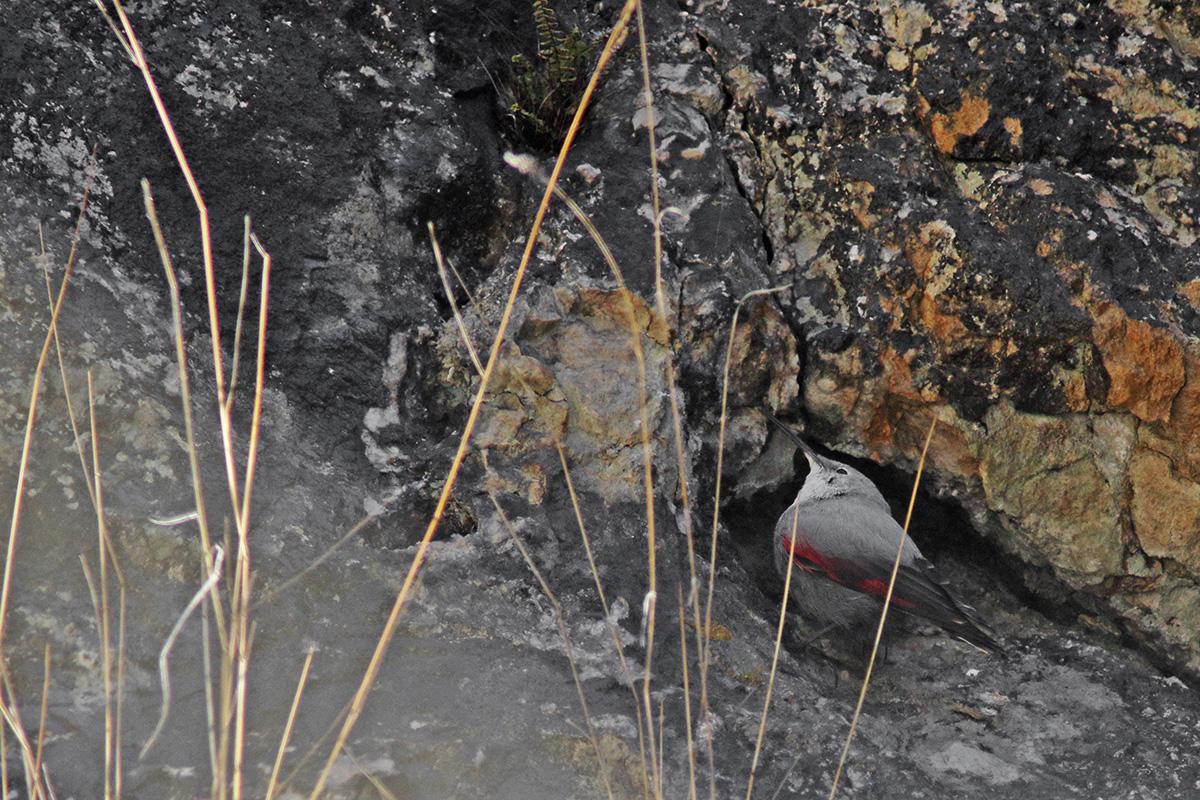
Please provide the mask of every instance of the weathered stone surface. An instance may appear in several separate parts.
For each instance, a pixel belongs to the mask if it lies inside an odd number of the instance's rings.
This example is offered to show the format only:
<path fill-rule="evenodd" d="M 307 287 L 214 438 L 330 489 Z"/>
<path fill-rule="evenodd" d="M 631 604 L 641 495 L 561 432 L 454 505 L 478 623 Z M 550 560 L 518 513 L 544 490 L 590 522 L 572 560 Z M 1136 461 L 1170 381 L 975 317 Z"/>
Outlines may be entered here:
<path fill-rule="evenodd" d="M 1132 785 L 1168 797 L 1194 785 L 1200 700 L 1120 644 L 1124 640 L 1185 677 L 1200 676 L 1200 388 L 1196 33 L 1186 9 L 1058 3 L 647 3 L 663 257 L 655 263 L 647 109 L 636 57 L 616 62 L 563 174 L 563 187 L 591 217 L 623 271 L 628 297 L 578 221 L 555 200 L 534 249 L 465 464 L 390 653 L 329 794 L 366 792 L 363 764 L 397 796 L 569 797 L 646 794 L 638 719 L 662 712 L 663 795 L 688 796 L 695 753 L 698 795 L 742 796 L 756 747 L 779 610 L 770 566 L 758 570 L 755 551 L 794 490 L 787 449 L 754 409 L 805 417 L 815 437 L 856 456 L 901 504 L 927 430 L 935 425 L 924 481 L 956 514 L 922 497 L 914 534 L 1010 642 L 1011 658 L 993 661 L 945 639 L 914 636 L 897 645 L 868 697 L 843 792 L 854 797 L 1109 797 Z M 451 287 L 477 357 L 485 359 L 509 295 L 541 185 L 505 167 L 494 96 L 514 52 L 535 53 L 537 32 L 526 0 L 481 4 L 455 1 L 278 5 L 231 2 L 137 8 L 133 18 L 214 216 L 219 304 L 228 348 L 240 284 L 242 214 L 274 254 L 265 435 L 251 531 L 261 606 L 250 675 L 254 710 L 247 763 L 268 770 L 306 645 L 319 647 L 294 743 L 317 742 L 355 688 L 432 512 L 479 381 L 430 253 L 428 223 L 460 276 Z M 156 650 L 198 581 L 193 534 L 148 523 L 189 503 L 159 262 L 143 215 L 139 179 L 149 176 L 182 278 L 193 359 L 207 350 L 195 215 L 138 78 L 97 12 L 28 2 L 1 7 L 0 100 L 3 229 L 25 237 L 0 242 L 7 347 L 0 396 L 4 464 L 14 465 L 44 309 L 34 233 L 40 221 L 61 264 L 92 144 L 100 144 L 79 275 L 62 329 L 77 348 L 66 369 L 75 386 L 90 368 L 99 392 L 110 511 L 132 583 L 127 747 L 141 745 L 157 711 Z M 4 656 L 26 709 L 41 696 L 43 642 L 53 644 L 49 765 L 60 795 L 101 796 L 103 726 L 90 599 L 70 533 L 91 528 L 69 427 L 52 381 L 40 426 Z M 756 777 L 758 791 L 825 796 L 858 687 L 809 648 L 783 647 Z M 203 756 L 201 706 L 188 704 L 160 748 L 128 774 L 128 796 L 206 796 Z M 651 442 L 657 595 L 648 712 L 641 694 L 650 581 L 642 434 Z M 705 713 L 700 709 L 695 610 L 686 597 L 715 579 Z M 563 27 L 604 34 L 616 8 L 562 2 Z M 712 524 L 726 356 L 730 353 L 722 516 Z M 178 697 L 201 698 L 199 656 L 181 654 Z M 367 510 L 362 538 L 325 553 Z M 206 485 L 223 493 L 223 465 L 213 457 Z M 211 426 L 200 444 L 206 464 L 218 448 Z M 643 413 L 636 341 L 642 349 L 647 402 Z M 675 442 L 671 392 L 683 413 Z"/>

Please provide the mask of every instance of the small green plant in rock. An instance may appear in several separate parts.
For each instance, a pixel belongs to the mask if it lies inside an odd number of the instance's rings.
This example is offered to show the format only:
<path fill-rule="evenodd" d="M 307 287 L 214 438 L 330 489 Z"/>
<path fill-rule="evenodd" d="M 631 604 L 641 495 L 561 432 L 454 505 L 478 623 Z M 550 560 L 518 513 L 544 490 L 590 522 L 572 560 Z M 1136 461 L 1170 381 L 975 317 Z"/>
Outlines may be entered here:
<path fill-rule="evenodd" d="M 514 142 L 537 150 L 554 151 L 562 145 L 589 79 L 595 41 L 585 41 L 578 27 L 564 33 L 548 0 L 532 0 L 532 6 L 537 28 L 538 48 L 534 60 L 521 53 L 512 57 L 510 75 L 500 84 L 499 93 L 503 109 L 503 125 Z"/>

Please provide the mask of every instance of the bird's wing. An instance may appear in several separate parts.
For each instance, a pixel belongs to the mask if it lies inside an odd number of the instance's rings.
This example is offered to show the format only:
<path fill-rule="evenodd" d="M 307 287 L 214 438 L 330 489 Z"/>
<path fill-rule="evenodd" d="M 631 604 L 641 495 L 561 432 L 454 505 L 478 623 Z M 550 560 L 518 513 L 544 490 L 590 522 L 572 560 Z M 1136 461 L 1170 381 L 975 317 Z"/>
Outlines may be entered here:
<path fill-rule="evenodd" d="M 860 508 L 848 509 L 829 503 L 827 509 L 805 509 L 794 542 L 791 537 L 790 515 L 785 515 L 788 524 L 783 533 L 783 548 L 791 554 L 795 567 L 822 574 L 841 585 L 882 599 L 886 597 L 896 553 L 904 530 L 888 515 L 862 512 Z M 996 652 L 1004 650 L 980 615 L 952 594 L 946 581 L 909 538 L 905 543 L 890 602 L 894 608 L 933 623 L 979 647 Z"/>

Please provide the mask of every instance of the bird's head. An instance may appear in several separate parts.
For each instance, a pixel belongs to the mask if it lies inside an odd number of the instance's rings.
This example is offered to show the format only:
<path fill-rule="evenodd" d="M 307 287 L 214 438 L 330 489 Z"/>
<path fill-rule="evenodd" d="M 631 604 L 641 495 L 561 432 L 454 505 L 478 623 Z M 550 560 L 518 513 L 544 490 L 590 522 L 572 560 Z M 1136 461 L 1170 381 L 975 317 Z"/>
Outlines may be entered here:
<path fill-rule="evenodd" d="M 890 507 L 887 502 L 872 481 L 860 471 L 846 464 L 820 455 L 800 439 L 796 442 L 808 460 L 811 469 L 798 495 L 798 502 L 803 503 L 841 497 L 858 499 L 871 504 L 890 514 Z"/>

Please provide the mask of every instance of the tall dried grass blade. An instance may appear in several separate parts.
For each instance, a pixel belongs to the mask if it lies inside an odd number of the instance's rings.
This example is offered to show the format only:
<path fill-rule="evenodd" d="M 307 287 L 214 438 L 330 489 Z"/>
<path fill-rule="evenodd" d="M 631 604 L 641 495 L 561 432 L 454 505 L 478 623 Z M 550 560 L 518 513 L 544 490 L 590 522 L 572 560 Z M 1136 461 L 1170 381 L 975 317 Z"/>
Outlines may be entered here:
<path fill-rule="evenodd" d="M 458 328 L 460 336 L 466 347 L 477 374 L 482 375 L 485 369 L 478 356 L 457 303 L 454 297 L 454 293 L 449 281 L 445 262 L 436 235 L 432 220 L 428 225 L 429 234 L 440 278 Z"/>
<path fill-rule="evenodd" d="M 688 794 L 689 800 L 696 800 L 697 795 L 696 780 L 696 765 L 692 717 L 692 703 L 690 691 L 687 641 L 686 628 L 686 614 L 682 586 L 677 585 L 678 591 L 681 657 L 685 720 L 685 729 L 687 733 L 687 742 L 689 773 L 689 789 Z"/>
<path fill-rule="evenodd" d="M 39 777 L 39 773 L 35 766 L 36 761 L 33 748 L 25 731 L 7 667 L 0 659 L 0 677 L 7 700 L 0 703 L 0 715 L 16 737 L 25 775 L 27 796 L 32 800 L 45 796 Z"/>
<path fill-rule="evenodd" d="M 144 203 L 168 284 L 172 317 L 172 328 L 177 360 L 176 368 L 180 383 L 180 391 L 184 422 L 186 447 L 192 478 L 193 498 L 202 547 L 201 564 L 204 569 L 211 563 L 213 547 L 211 540 L 204 497 L 202 480 L 196 446 L 186 348 L 184 337 L 179 287 L 164 236 L 158 218 L 149 182 L 143 179 L 142 184 Z M 214 594 L 214 602 L 217 608 L 216 618 L 219 638 L 224 650 L 228 641 L 224 623 L 224 615 L 219 596 Z"/>
<path fill-rule="evenodd" d="M 135 65 L 141 72 L 162 126 L 190 192 L 199 217 L 203 264 L 209 316 L 209 331 L 211 339 L 219 419 L 222 436 L 224 461 L 231 502 L 235 517 L 240 522 L 242 518 L 239 507 L 240 501 L 230 412 L 226 404 L 226 391 L 218 316 L 210 225 L 207 207 L 153 78 L 139 41 L 119 0 L 113 0 L 113 6 L 120 21 Z"/>
<path fill-rule="evenodd" d="M 583 686 L 577 669 L 572 646 L 565 622 L 563 608 L 534 562 L 523 542 L 509 521 L 495 494 L 489 491 L 489 496 L 505 529 L 513 541 L 554 609 L 556 623 L 560 633 L 576 687 L 588 732 L 589 739 L 593 747 L 609 799 L 614 800 L 610 768 L 603 754 L 589 711 Z"/>
<path fill-rule="evenodd" d="M 750 800 L 752 793 L 769 711 L 773 688 L 786 620 L 786 612 L 793 566 L 793 559 L 788 559 L 788 563 L 785 573 L 785 581 L 776 636 L 772 658 L 772 663 L 765 696 L 746 793 L 746 800 Z M 791 536 L 795 538 L 797 531 L 798 515 L 794 515 Z"/>
<path fill-rule="evenodd" d="M 60 285 L 58 295 L 54 303 L 49 325 L 34 373 L 21 456 L 19 461 L 15 496 L 5 557 L 3 576 L 0 580 L 0 648 L 3 643 L 19 522 L 34 424 L 45 364 L 51 343 L 57 337 L 57 322 L 61 311 L 74 262 L 89 198 L 93 166 L 89 170 L 71 250 Z"/>
<path fill-rule="evenodd" d="M 936 412 L 932 419 L 922 450 L 911 493 L 903 528 L 904 532 L 897 550 L 872 649 L 850 726 L 830 790 L 829 800 L 833 800 L 850 748 L 867 691 L 876 659 L 892 597 L 907 534 L 915 504 L 918 490 L 928 451 L 937 422 Z"/>
<path fill-rule="evenodd" d="M 235 398 L 238 379 L 245 307 L 247 302 L 249 278 L 249 269 L 251 258 L 251 219 L 249 215 L 245 215 L 243 233 L 243 254 L 239 298 L 237 309 L 233 347 L 230 369 L 230 380 L 226 404 L 227 408 L 231 409 Z"/>
<path fill-rule="evenodd" d="M 637 0 L 627 0 L 601 55 L 599 63 L 585 90 L 556 162 L 549 185 L 543 195 L 510 291 L 478 390 L 461 439 L 430 522 L 418 546 L 413 560 L 359 687 L 352 701 L 350 711 L 310 795 L 312 800 L 316 800 L 322 791 L 335 762 L 360 716 L 396 627 L 397 622 L 449 499 L 483 403 L 513 311 L 549 202 L 550 196 L 595 89 L 601 72 L 624 33 Z"/>
<path fill-rule="evenodd" d="M 272 800 L 284 756 L 288 745 L 310 669 L 315 653 L 315 648 L 310 647 L 307 653 L 289 713 L 265 794 L 265 800 Z"/>
<path fill-rule="evenodd" d="M 713 507 L 709 570 L 703 627 L 704 634 L 699 660 L 701 691 L 700 725 L 708 730 L 710 713 L 707 686 L 707 675 L 711 657 L 711 640 L 708 634 L 712 625 L 712 613 L 715 584 L 717 547 L 720 518 L 723 472 L 723 449 L 728 417 L 728 399 L 730 376 L 738 319 L 743 305 L 752 298 L 783 291 L 787 286 L 749 291 L 739 299 L 732 318 L 722 376 L 721 397 Z M 714 753 L 711 737 L 706 737 L 710 771 L 710 798 L 716 800 Z"/>
<path fill-rule="evenodd" d="M 625 303 L 631 338 L 631 346 L 637 369 L 639 393 L 639 428 L 641 435 L 643 494 L 646 511 L 648 584 L 643 604 L 643 622 L 642 639 L 645 651 L 642 700 L 648 723 L 647 729 L 651 752 L 655 752 L 653 721 L 654 715 L 649 686 L 652 672 L 657 593 L 657 540 L 654 508 L 653 475 L 645 359 L 632 293 L 628 289 L 621 270 L 609 247 L 585 211 L 560 186 L 552 185 L 553 192 L 569 209 L 590 235 L 614 276 L 620 295 Z M 535 162 L 530 158 L 509 153 L 505 157 L 507 163 L 526 174 L 545 180 Z M 656 796 L 661 796 L 661 775 L 656 771 L 653 777 Z"/>
<path fill-rule="evenodd" d="M 34 766 L 35 774 L 41 773 L 44 764 L 43 759 L 48 711 L 48 697 L 50 688 L 51 666 L 51 655 L 50 644 L 46 642 L 44 652 L 44 676 L 36 747 Z"/>
<path fill-rule="evenodd" d="M 556 444 L 571 503 L 581 535 L 591 574 L 595 583 L 605 619 L 613 639 L 615 650 L 622 668 L 622 676 L 632 692 L 639 739 L 639 747 L 644 776 L 649 776 L 649 764 L 647 759 L 645 729 L 642 707 L 632 672 L 628 664 L 615 621 L 606 599 L 606 595 L 598 572 L 579 501 L 563 447 L 560 443 Z M 647 797 L 652 793 L 648 777 L 643 789 Z"/>

